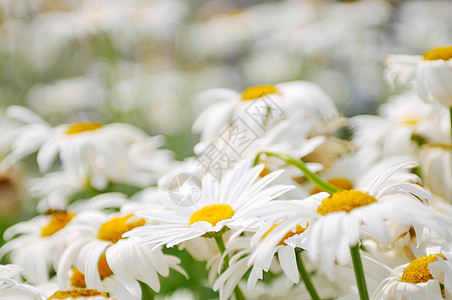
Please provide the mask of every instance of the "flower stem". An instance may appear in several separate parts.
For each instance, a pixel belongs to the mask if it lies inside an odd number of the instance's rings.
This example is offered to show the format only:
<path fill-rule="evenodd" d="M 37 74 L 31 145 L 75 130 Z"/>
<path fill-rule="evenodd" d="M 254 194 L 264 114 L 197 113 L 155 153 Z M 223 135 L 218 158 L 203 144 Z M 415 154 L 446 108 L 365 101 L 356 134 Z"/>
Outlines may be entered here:
<path fill-rule="evenodd" d="M 222 235 L 219 235 L 214 237 L 219 249 L 222 255 L 226 250 L 224 242 Z M 230 256 L 226 255 L 224 257 L 224 265 L 227 266 L 228 266 L 229 262 L 229 257 Z"/>
<path fill-rule="evenodd" d="M 221 235 L 217 235 L 214 237 L 221 254 L 225 254 L 224 253 L 226 249 L 225 244 L 223 238 L 224 237 L 220 234 Z M 234 290 L 235 299 L 238 300 L 246 300 L 245 296 L 243 294 L 238 285 L 237 285 Z M 229 265 L 229 257 L 228 255 L 224 255 L 224 259 L 223 261 L 224 265 L 222 271 Z"/>
<path fill-rule="evenodd" d="M 317 185 L 320 189 L 331 194 L 335 193 L 341 190 L 341 189 L 324 181 L 316 174 L 312 172 L 307 168 L 305 164 L 301 159 L 297 159 L 287 154 L 282 153 L 262 152 L 266 155 L 276 157 L 284 161 L 289 164 L 293 165 L 300 169 L 310 181 Z M 259 160 L 260 154 L 256 157 L 255 162 Z"/>
<path fill-rule="evenodd" d="M 313 284 L 309 273 L 306 269 L 303 262 L 301 255 L 301 251 L 296 251 L 296 259 L 299 273 L 310 295 L 313 300 L 320 300 L 320 298 Z"/>
<path fill-rule="evenodd" d="M 138 282 L 141 288 L 142 294 L 142 300 L 154 300 L 154 295 L 152 290 L 146 283 L 139 281 Z"/>
<path fill-rule="evenodd" d="M 361 259 L 360 254 L 359 245 L 357 244 L 354 246 L 350 247 L 350 249 L 356 280 L 358 289 L 360 297 L 360 300 L 369 300 L 369 298 L 365 276 Z"/>

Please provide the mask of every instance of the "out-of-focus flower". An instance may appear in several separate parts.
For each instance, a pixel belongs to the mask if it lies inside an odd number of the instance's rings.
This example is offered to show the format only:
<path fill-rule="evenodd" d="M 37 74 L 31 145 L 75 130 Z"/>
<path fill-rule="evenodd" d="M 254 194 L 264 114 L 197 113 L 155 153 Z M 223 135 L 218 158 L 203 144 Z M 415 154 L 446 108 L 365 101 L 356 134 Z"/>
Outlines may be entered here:
<path fill-rule="evenodd" d="M 197 148 L 205 148 L 201 145 L 210 142 L 220 135 L 225 126 L 237 118 L 259 134 L 263 128 L 268 129 L 282 119 L 303 120 L 312 131 L 318 133 L 324 131 L 328 122 L 336 121 L 339 117 L 338 111 L 330 97 L 314 83 L 302 81 L 295 81 L 273 85 L 257 86 L 249 88 L 240 93 L 224 89 L 207 91 L 199 96 L 199 101 L 211 103 L 196 120 L 193 126 L 193 131 L 201 134 L 201 143 Z M 265 117 L 266 110 L 269 116 Z"/>
<path fill-rule="evenodd" d="M 27 284 L 21 283 L 19 279 L 22 269 L 17 265 L 13 265 L 0 265 L 0 300 L 42 300 L 46 299 L 44 294 L 38 289 L 32 286 Z"/>
<path fill-rule="evenodd" d="M 28 221 L 18 223 L 7 229 L 4 234 L 4 239 L 8 242 L 0 248 L 0 257 L 10 252 L 10 258 L 13 263 L 20 265 L 23 269 L 23 276 L 30 282 L 34 284 L 42 284 L 48 281 L 51 268 L 57 271 L 60 257 L 67 246 L 77 234 L 66 227 L 70 222 L 79 218 L 78 212 L 84 210 L 99 209 L 113 207 L 120 207 L 125 201 L 123 194 L 110 193 L 99 195 L 86 202 L 82 201 L 75 204 L 67 210 L 49 209 L 46 215 L 40 215 Z"/>
<path fill-rule="evenodd" d="M 393 55 L 388 57 L 389 68 L 388 75 L 390 79 L 395 79 L 400 73 L 404 80 L 408 79 L 412 77 L 414 81 L 420 97 L 424 100 L 434 102 L 438 102 L 447 107 L 452 106 L 452 87 L 448 84 L 452 79 L 452 46 L 444 46 L 427 51 L 423 56 Z M 402 64 L 406 64 L 404 69 L 397 66 Z"/>
<path fill-rule="evenodd" d="M 125 183 L 138 186 L 145 186 L 157 181 L 160 175 L 171 166 L 171 155 L 169 151 L 156 149 L 162 145 L 161 137 L 150 137 L 139 129 L 128 124 L 118 123 L 104 125 L 100 123 L 91 121 L 85 121 L 53 127 L 24 107 L 13 106 L 8 109 L 10 115 L 21 119 L 29 123 L 17 129 L 17 136 L 13 144 L 13 150 L 2 163 L 4 166 L 38 150 L 37 159 L 38 166 L 42 172 L 48 172 L 58 155 L 65 170 L 77 175 L 82 178 L 88 178 L 90 185 L 101 190 L 105 189 L 109 181 Z"/>
<path fill-rule="evenodd" d="M 385 157 L 399 155 L 416 155 L 418 152 L 418 146 L 413 140 L 413 135 L 421 133 L 424 126 L 433 121 L 442 110 L 442 108 L 422 101 L 412 91 L 398 96 L 391 97 L 388 102 L 380 106 L 379 112 L 379 116 L 365 115 L 361 115 L 350 118 L 350 123 L 354 132 L 353 142 L 360 148 L 373 149 L 377 151 L 381 157 Z"/>

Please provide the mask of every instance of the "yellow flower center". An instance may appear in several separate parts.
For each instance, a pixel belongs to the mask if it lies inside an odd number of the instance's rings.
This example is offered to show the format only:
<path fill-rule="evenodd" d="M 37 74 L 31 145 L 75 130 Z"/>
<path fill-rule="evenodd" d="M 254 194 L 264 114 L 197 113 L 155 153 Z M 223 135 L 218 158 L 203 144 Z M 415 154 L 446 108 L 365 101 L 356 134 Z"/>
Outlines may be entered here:
<path fill-rule="evenodd" d="M 342 178 L 335 178 L 327 180 L 327 182 L 343 190 L 351 190 L 353 187 L 354 186 L 352 182 L 346 179 Z M 314 187 L 311 192 L 311 195 L 317 194 L 318 193 L 323 192 L 325 191 L 318 187 Z"/>
<path fill-rule="evenodd" d="M 133 222 L 128 222 L 129 219 L 134 216 L 133 214 L 123 217 L 116 217 L 104 223 L 100 228 L 98 234 L 98 239 L 115 243 L 122 238 L 123 234 L 137 227 L 145 225 L 146 221 L 142 218 L 137 220 Z"/>
<path fill-rule="evenodd" d="M 446 47 L 441 47 L 427 51 L 423 56 L 424 60 L 444 60 L 446 61 L 451 59 L 452 57 L 452 46 L 444 46 Z"/>
<path fill-rule="evenodd" d="M 75 215 L 71 213 L 69 213 L 65 211 L 59 211 L 57 212 L 52 214 L 51 220 L 50 221 L 46 226 L 42 228 L 41 235 L 43 237 L 47 237 L 51 236 L 66 226 L 72 219 Z"/>
<path fill-rule="evenodd" d="M 200 221 L 208 222 L 214 226 L 219 222 L 223 220 L 231 218 L 235 213 L 233 209 L 227 204 L 216 204 L 212 205 L 206 206 L 192 214 L 189 221 L 190 225 Z"/>
<path fill-rule="evenodd" d="M 98 269 L 99 275 L 102 280 L 107 277 L 111 276 L 113 273 L 113 272 L 110 268 L 106 259 L 106 255 L 104 254 L 102 254 L 99 259 L 98 262 Z"/>
<path fill-rule="evenodd" d="M 80 288 L 86 288 L 86 285 L 85 278 L 84 274 L 80 272 L 77 268 L 73 268 L 73 273 L 70 280 L 71 280 L 71 284 L 73 287 Z"/>
<path fill-rule="evenodd" d="M 278 93 L 274 85 L 263 85 L 261 86 L 257 86 L 251 87 L 247 89 L 242 92 L 242 101 L 245 101 L 252 100 L 264 97 L 265 95 Z"/>
<path fill-rule="evenodd" d="M 86 297 L 103 296 L 108 297 L 108 294 L 103 292 L 98 292 L 97 290 L 93 289 L 89 289 L 87 290 L 80 290 L 62 291 L 58 291 L 53 294 L 48 300 L 57 299 L 64 299 L 71 298 Z"/>
<path fill-rule="evenodd" d="M 444 259 L 446 258 L 441 254 L 432 254 L 430 255 L 424 256 L 417 258 L 410 262 L 410 263 L 405 269 L 401 279 L 402 282 L 417 283 L 423 283 L 434 278 L 429 271 L 428 264 L 437 261 L 437 257 L 439 256 Z"/>
<path fill-rule="evenodd" d="M 340 191 L 333 194 L 329 197 L 323 200 L 317 211 L 318 214 L 325 215 L 329 213 L 343 211 L 347 212 L 347 213 L 356 208 L 368 205 L 377 201 L 377 199 L 364 192 L 353 190 L 347 190 L 343 191 Z"/>
<path fill-rule="evenodd" d="M 76 134 L 89 131 L 93 131 L 98 129 L 102 127 L 102 124 L 101 124 L 97 122 L 89 121 L 85 121 L 87 122 L 80 122 L 74 123 L 67 128 L 66 133 L 66 134 L 70 135 L 72 134 Z"/>

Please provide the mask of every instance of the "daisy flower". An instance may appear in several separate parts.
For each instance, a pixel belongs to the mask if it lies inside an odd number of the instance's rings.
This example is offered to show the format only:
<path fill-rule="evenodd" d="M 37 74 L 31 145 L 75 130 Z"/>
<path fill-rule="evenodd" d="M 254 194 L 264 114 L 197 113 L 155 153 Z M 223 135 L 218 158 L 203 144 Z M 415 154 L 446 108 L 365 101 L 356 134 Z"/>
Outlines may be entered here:
<path fill-rule="evenodd" d="M 446 229 L 450 224 L 450 220 L 435 211 L 419 200 L 426 201 L 431 197 L 428 193 L 418 185 L 401 181 L 391 182 L 391 177 L 401 169 L 414 167 L 416 164 L 409 162 L 386 169 L 374 178 L 367 186 L 357 187 L 353 190 L 340 191 L 330 195 L 326 193 L 320 193 L 313 197 L 301 201 L 303 206 L 295 202 L 290 210 L 290 203 L 285 204 L 287 224 L 294 226 L 299 221 L 309 222 L 309 226 L 305 232 L 289 243 L 306 250 L 310 259 L 314 262 L 318 262 L 321 268 L 330 279 L 334 279 L 334 267 L 335 261 L 341 265 L 349 262 L 350 257 L 349 248 L 357 245 L 362 236 L 370 237 L 384 244 L 392 243 L 388 230 L 388 219 L 402 226 L 413 226 L 418 238 L 422 238 L 422 228 L 427 227 L 446 237 L 451 233 Z M 276 237 L 268 247 L 274 247 L 278 241 Z M 308 210 L 315 213 L 314 217 L 307 218 Z"/>
<path fill-rule="evenodd" d="M 452 46 L 444 46 L 427 51 L 423 56 L 393 55 L 388 57 L 388 63 L 390 67 L 388 74 L 391 79 L 396 78 L 399 74 L 403 74 L 404 79 L 410 78 L 414 78 L 419 95 L 423 99 L 429 101 L 438 102 L 447 107 L 452 106 L 452 87 L 448 84 L 452 79 Z M 404 69 L 396 66 L 400 64 L 406 65 Z"/>
<path fill-rule="evenodd" d="M 256 223 L 257 219 L 251 219 L 246 216 L 262 204 L 270 201 L 294 187 L 286 185 L 278 185 L 267 187 L 282 171 L 275 171 L 262 178 L 258 177 L 264 168 L 263 164 L 250 168 L 250 161 L 244 160 L 232 169 L 226 172 L 220 183 L 209 173 L 202 178 L 202 194 L 198 201 L 190 206 L 180 206 L 174 203 L 169 196 L 160 198 L 163 205 L 167 207 L 167 210 L 157 210 L 136 213 L 138 215 L 153 220 L 159 221 L 163 224 L 142 226 L 125 234 L 125 236 L 142 236 L 142 243 L 156 243 L 156 247 L 163 245 L 170 247 L 178 244 L 210 233 L 214 234 L 219 232 L 224 228 L 243 230 Z"/>
<path fill-rule="evenodd" d="M 412 138 L 414 133 L 419 135 L 423 127 L 437 117 L 438 111 L 437 107 L 430 103 L 425 103 L 411 91 L 401 95 L 391 97 L 388 102 L 380 106 L 379 112 L 379 116 L 363 115 L 352 117 L 350 123 L 354 132 L 353 142 L 359 147 L 372 148 L 378 149 L 383 157 L 398 155 L 414 155 L 418 147 Z"/>
<path fill-rule="evenodd" d="M 185 273 L 178 267 L 179 259 L 170 255 L 164 255 L 161 250 L 153 245 L 145 245 L 139 242 L 139 238 L 122 238 L 123 234 L 128 232 L 134 228 L 138 228 L 146 224 L 145 220 L 134 215 L 134 209 L 123 206 L 119 214 L 110 215 L 97 211 L 82 213 L 78 221 L 71 224 L 70 230 L 80 233 L 67 247 L 61 258 L 57 272 L 59 286 L 63 289 L 68 289 L 72 287 L 75 275 L 84 279 L 76 280 L 83 287 L 109 292 L 120 299 L 141 299 L 141 289 L 137 280 L 142 281 L 158 292 L 160 288 L 158 275 L 168 277 L 170 268 Z M 72 267 L 78 269 L 70 275 Z"/>
<path fill-rule="evenodd" d="M 77 233 L 67 228 L 68 224 L 80 218 L 79 212 L 94 209 L 101 209 L 105 208 L 118 207 L 125 203 L 124 195 L 117 193 L 100 194 L 88 201 L 80 201 L 69 207 L 65 210 L 55 209 L 50 209 L 44 215 L 40 215 L 28 221 L 18 223 L 7 229 L 4 234 L 4 238 L 7 243 L 0 248 L 0 256 L 10 253 L 9 257 L 12 262 L 23 268 L 23 276 L 30 282 L 34 284 L 42 284 L 47 282 L 49 278 L 49 274 L 51 269 L 57 270 L 60 258 L 67 245 L 74 239 Z"/>
<path fill-rule="evenodd" d="M 373 294 L 372 299 L 379 299 L 383 300 L 390 299 L 400 299 L 404 300 L 415 299 L 424 299 L 439 300 L 444 299 L 440 285 L 441 281 L 432 275 L 430 265 L 435 262 L 438 261 L 439 257 L 446 258 L 441 254 L 432 254 L 420 257 L 415 259 L 408 264 L 403 265 L 392 270 L 392 275 L 381 282 L 381 283 L 376 289 Z"/>
<path fill-rule="evenodd" d="M 263 128 L 267 129 L 276 122 L 283 119 L 292 118 L 303 121 L 315 130 L 321 131 L 329 121 L 334 121 L 339 118 L 339 114 L 331 98 L 319 87 L 313 83 L 302 81 L 295 81 L 270 85 L 250 87 L 241 93 L 227 90 L 209 90 L 200 95 L 198 101 L 210 103 L 194 123 L 192 132 L 201 133 L 201 142 L 195 148 L 195 152 L 200 152 L 221 133 L 222 129 L 232 120 L 239 119 L 255 132 L 261 132 Z M 269 110 L 271 115 L 266 116 Z M 298 125 L 298 129 L 303 127 Z"/>
<path fill-rule="evenodd" d="M 64 124 L 53 127 L 34 113 L 23 107 L 17 106 L 11 106 L 6 110 L 9 116 L 20 120 L 27 124 L 17 129 L 17 136 L 13 143 L 13 150 L 1 164 L 5 166 L 12 162 L 38 150 L 37 161 L 40 170 L 44 173 L 49 171 L 57 156 L 60 158 L 62 165 L 65 170 L 77 175 L 82 178 L 88 178 L 91 186 L 101 190 L 105 189 L 109 181 L 125 183 L 138 186 L 145 186 L 157 181 L 158 177 L 171 165 L 171 157 L 169 152 L 157 149 L 163 142 L 161 137 L 150 137 L 139 129 L 128 124 L 115 123 L 104 125 L 100 123 L 91 121 L 85 121 L 69 124 Z"/>

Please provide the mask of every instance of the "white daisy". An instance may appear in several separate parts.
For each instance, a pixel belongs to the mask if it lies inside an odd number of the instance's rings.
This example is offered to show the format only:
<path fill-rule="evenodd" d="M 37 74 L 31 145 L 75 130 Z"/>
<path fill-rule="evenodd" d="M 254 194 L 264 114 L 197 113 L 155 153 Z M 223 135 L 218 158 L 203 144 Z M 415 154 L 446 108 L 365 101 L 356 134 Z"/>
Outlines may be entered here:
<path fill-rule="evenodd" d="M 9 116 L 23 121 L 28 124 L 17 129 L 17 136 L 13 143 L 13 150 L 2 163 L 5 167 L 12 162 L 38 150 L 37 162 L 41 172 L 48 172 L 58 155 L 65 170 L 77 175 L 81 178 L 88 178 L 91 186 L 101 190 L 105 189 L 109 181 L 125 183 L 138 186 L 145 186 L 157 181 L 158 177 L 170 168 L 172 159 L 169 152 L 157 149 L 163 142 L 161 137 L 150 137 L 139 129 L 128 124 L 117 123 L 105 125 L 96 122 L 86 121 L 69 124 L 64 124 L 53 127 L 38 116 L 23 107 L 11 106 L 6 110 Z"/>
<path fill-rule="evenodd" d="M 411 91 L 401 95 L 391 97 L 388 102 L 380 106 L 379 111 L 379 116 L 363 115 L 352 117 L 350 123 L 354 132 L 353 142 L 359 147 L 374 148 L 378 149 L 383 157 L 398 155 L 412 155 L 416 154 L 417 144 L 412 140 L 413 134 L 419 135 L 423 127 L 437 117 L 439 111 L 433 104 L 423 102 L 418 96 Z"/>
<path fill-rule="evenodd" d="M 311 260 L 319 263 L 321 268 L 330 279 L 334 278 L 334 263 L 345 264 L 349 262 L 349 253 L 350 247 L 357 245 L 362 236 L 372 237 L 384 244 L 388 244 L 392 242 L 389 235 L 387 220 L 392 220 L 396 223 L 405 226 L 413 226 L 419 239 L 422 235 L 422 227 L 428 227 L 446 237 L 450 235 L 448 228 L 450 221 L 419 200 L 427 201 L 431 196 L 418 185 L 407 182 L 390 182 L 391 175 L 404 168 L 411 168 L 416 165 L 412 163 L 404 163 L 381 172 L 367 187 L 355 187 L 357 190 L 350 190 L 340 191 L 331 195 L 322 192 L 315 197 L 300 201 L 304 203 L 302 211 L 295 201 L 292 209 L 286 208 L 287 224 L 294 226 L 301 221 L 308 221 L 310 225 L 307 230 L 296 239 L 292 238 L 293 245 L 306 249 Z M 310 207 L 311 212 L 316 212 L 316 217 L 307 220 L 308 210 L 306 206 Z M 279 240 L 275 239 L 269 247 L 275 245 Z M 284 205 L 290 206 L 290 201 Z"/>
<path fill-rule="evenodd" d="M 30 282 L 34 284 L 41 284 L 47 282 L 49 278 L 49 274 L 51 269 L 57 270 L 60 258 L 65 248 L 75 237 L 78 233 L 70 230 L 66 226 L 71 222 L 76 220 L 81 217 L 77 212 L 95 209 L 118 207 L 125 203 L 124 195 L 113 193 L 99 195 L 88 201 L 80 201 L 69 207 L 65 210 L 55 209 L 48 210 L 46 215 L 40 215 L 28 221 L 18 223 L 7 229 L 4 234 L 4 239 L 8 242 L 0 248 L 0 256 L 10 253 L 9 257 L 12 262 L 23 268 L 23 276 Z"/>
<path fill-rule="evenodd" d="M 136 217 L 133 212 L 123 207 L 119 214 L 109 215 L 99 212 L 89 212 L 80 214 L 81 218 L 71 224 L 70 229 L 79 234 L 66 249 L 61 258 L 57 274 L 60 288 L 68 290 L 72 286 L 70 270 L 74 267 L 84 275 L 84 281 L 87 288 L 106 291 L 123 300 L 141 298 L 141 289 L 137 280 L 144 282 L 154 290 L 159 292 L 160 286 L 158 275 L 168 277 L 170 268 L 183 272 L 178 266 L 179 259 L 169 255 L 164 255 L 160 248 L 154 249 L 153 245 L 144 245 L 140 243 L 138 238 L 121 238 L 123 234 L 135 228 L 143 226 L 146 222 L 143 218 Z"/>
<path fill-rule="evenodd" d="M 411 75 L 416 85 L 420 97 L 425 100 L 428 101 L 438 102 L 448 107 L 452 106 L 452 89 L 448 83 L 452 80 L 452 46 L 446 46 L 433 49 L 428 51 L 422 56 L 394 55 L 390 56 L 388 60 L 389 65 L 394 64 L 394 68 L 390 66 L 389 76 L 393 78 L 397 77 L 399 73 L 398 64 L 403 63 L 407 66 L 404 70 L 403 76 L 408 79 Z"/>
<path fill-rule="evenodd" d="M 380 299 L 384 300 L 389 299 L 399 299 L 403 300 L 418 299 L 424 299 L 437 300 L 444 299 L 440 285 L 441 282 L 431 274 L 430 264 L 436 261 L 441 257 L 444 258 L 443 254 L 431 254 L 429 255 L 420 257 L 415 259 L 408 264 L 403 265 L 392 270 L 393 275 L 387 278 L 377 287 L 372 296 L 372 299 Z"/>
<path fill-rule="evenodd" d="M 241 94 L 233 91 L 225 90 L 209 90 L 199 96 L 200 101 L 212 103 L 202 113 L 195 122 L 193 126 L 193 131 L 201 134 L 201 141 L 195 148 L 195 152 L 202 152 L 204 148 L 221 134 L 228 122 L 240 119 L 251 131 L 261 134 L 264 127 L 267 131 L 276 122 L 288 118 L 300 121 L 313 131 L 322 133 L 328 122 L 335 121 L 340 117 L 332 99 L 319 87 L 313 83 L 304 81 L 295 81 L 276 84 L 251 87 L 245 90 Z M 298 122 L 298 129 L 303 128 Z M 212 102 L 211 98 L 218 100 Z"/>
<path fill-rule="evenodd" d="M 225 227 L 233 229 L 243 230 L 251 225 L 255 225 L 256 219 L 251 219 L 246 216 L 262 204 L 270 201 L 293 188 L 292 186 L 278 185 L 267 187 L 282 171 L 276 171 L 262 178 L 258 177 L 265 166 L 261 165 L 251 168 L 249 161 L 245 160 L 232 169 L 228 171 L 220 181 L 216 180 L 212 175 L 208 174 L 202 178 L 202 194 L 198 201 L 187 207 L 178 205 L 168 196 L 159 200 L 169 209 L 165 210 L 156 210 L 137 213 L 137 215 L 153 220 L 159 221 L 163 224 L 144 226 L 130 231 L 124 236 L 143 236 L 142 243 L 158 243 L 155 247 L 166 244 L 168 248 L 185 241 L 190 240 L 208 233 L 215 233 L 220 231 Z"/>

